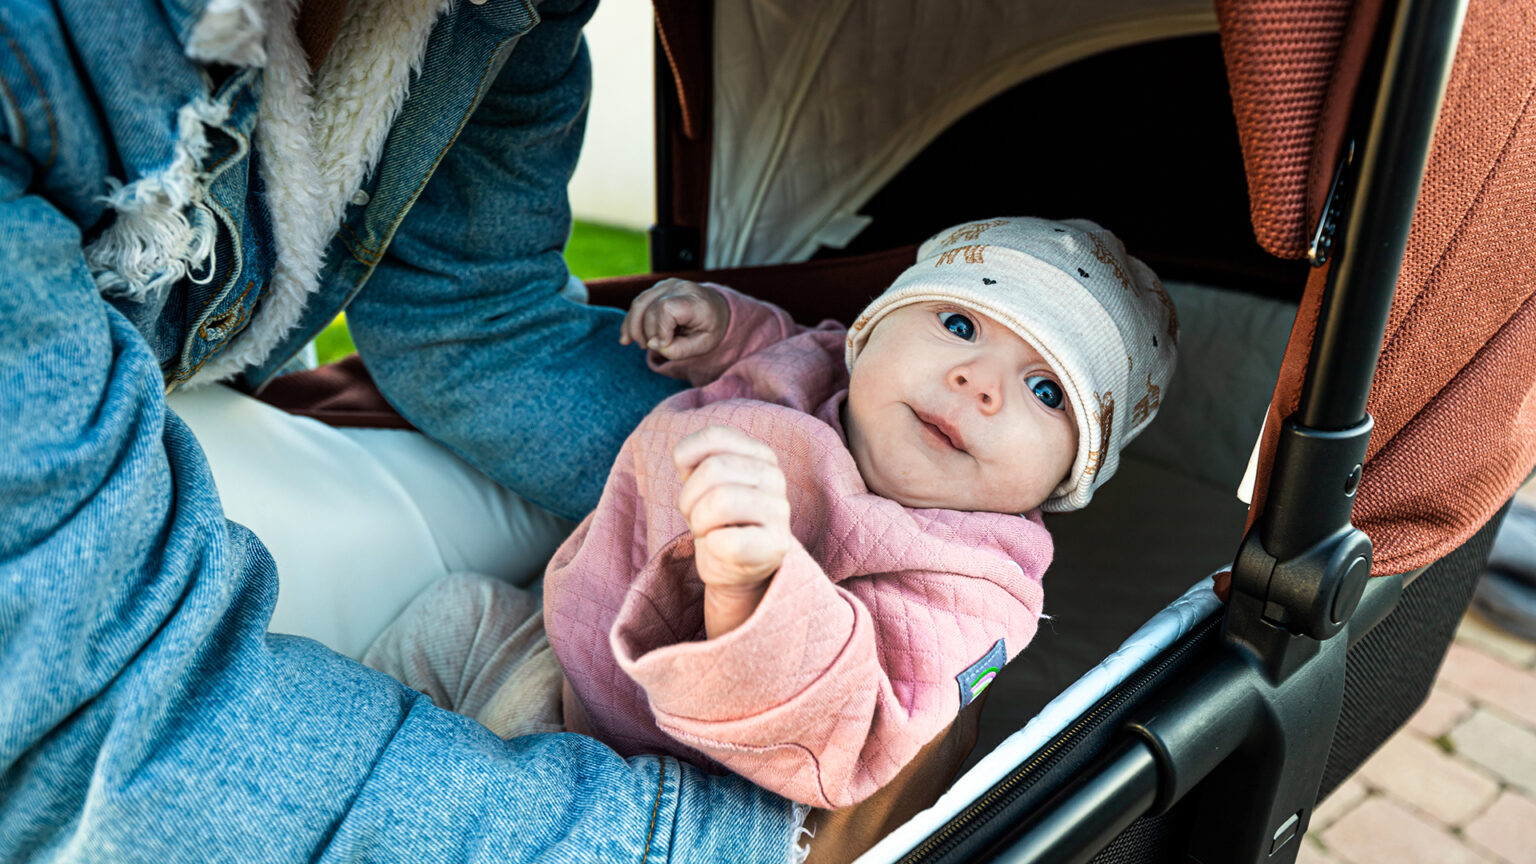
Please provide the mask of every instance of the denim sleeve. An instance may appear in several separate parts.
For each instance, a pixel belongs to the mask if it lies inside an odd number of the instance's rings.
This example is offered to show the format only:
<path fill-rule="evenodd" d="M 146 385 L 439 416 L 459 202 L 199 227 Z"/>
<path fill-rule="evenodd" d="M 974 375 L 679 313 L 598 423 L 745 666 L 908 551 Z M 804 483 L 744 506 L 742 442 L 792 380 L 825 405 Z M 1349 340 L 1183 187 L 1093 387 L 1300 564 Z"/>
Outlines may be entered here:
<path fill-rule="evenodd" d="M 165 409 L 161 373 L 142 337 L 98 296 L 82 258 L 78 229 L 45 200 L 25 193 L 32 180 L 27 158 L 0 143 L 0 861 L 65 859 L 168 864 L 186 861 L 785 861 L 790 847 L 790 804 L 733 777 L 709 777 L 669 759 L 621 759 L 595 740 L 568 734 L 500 740 L 470 720 L 435 708 L 423 696 L 307 640 L 265 633 L 278 587 L 273 561 L 252 533 L 224 518 L 206 461 L 187 427 Z"/>
<path fill-rule="evenodd" d="M 363 360 L 390 402 L 411 422 L 504 485 L 560 515 L 577 520 L 595 506 L 618 447 L 652 406 L 685 385 L 647 370 L 643 351 L 618 345 L 622 312 L 573 302 L 560 296 L 570 277 L 562 253 L 572 225 L 566 189 L 581 146 L 591 70 L 580 31 L 595 3 L 588 0 L 547 0 L 539 6 L 541 22 L 517 43 L 499 76 L 395 234 L 387 254 L 349 308 L 348 321 Z"/>

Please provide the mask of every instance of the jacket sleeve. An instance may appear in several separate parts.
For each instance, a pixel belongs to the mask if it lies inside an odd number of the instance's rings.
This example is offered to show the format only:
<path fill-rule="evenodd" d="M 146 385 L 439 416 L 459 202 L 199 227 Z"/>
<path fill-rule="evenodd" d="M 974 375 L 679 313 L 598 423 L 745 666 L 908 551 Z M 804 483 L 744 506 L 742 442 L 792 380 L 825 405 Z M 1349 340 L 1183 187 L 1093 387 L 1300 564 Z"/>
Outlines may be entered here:
<path fill-rule="evenodd" d="M 1026 575 L 1012 560 L 983 552 L 970 573 L 911 571 L 859 577 L 835 586 L 802 546 L 795 544 L 751 619 L 714 641 L 670 642 L 664 623 L 686 613 L 673 605 L 688 595 L 681 588 L 692 576 L 690 555 L 671 556 L 671 568 L 646 569 L 628 595 L 611 632 L 611 645 L 622 668 L 645 689 L 660 728 L 760 785 L 796 801 L 824 808 L 849 807 L 877 791 L 953 720 L 961 706 L 961 675 L 1003 639 L 1007 656 L 1015 656 L 1034 635 L 1043 599 L 1037 574 Z"/>
<path fill-rule="evenodd" d="M 0 707 L 0 859 L 23 860 L 68 849 L 77 857 L 121 862 L 361 860 L 379 857 L 444 861 L 623 860 L 732 860 L 786 861 L 791 850 L 791 805 L 735 777 L 712 778 L 670 759 L 622 759 L 598 742 L 571 734 L 501 741 L 474 722 L 436 708 L 424 697 L 309 640 L 266 634 L 279 586 L 274 561 L 251 532 L 225 519 L 207 462 L 187 427 L 166 409 L 162 373 L 149 347 L 127 319 L 101 299 L 85 264 L 79 228 L 52 203 L 34 193 L 36 164 L 10 144 L 0 122 Z"/>
<path fill-rule="evenodd" d="M 655 404 L 683 388 L 680 382 L 648 371 L 643 352 L 619 343 L 622 311 L 583 303 L 566 296 L 572 279 L 562 254 L 572 228 L 567 189 L 581 147 L 590 87 L 590 63 L 580 30 L 596 4 L 590 0 L 545 0 L 539 4 L 540 23 L 519 40 L 480 103 L 401 222 L 384 256 L 347 310 L 347 320 L 361 357 L 387 399 L 410 422 L 503 485 L 557 514 L 576 522 L 597 504 L 607 472 L 626 437 Z"/>
<path fill-rule="evenodd" d="M 679 360 L 668 360 L 654 351 L 647 352 L 647 360 L 653 370 L 677 379 L 685 380 L 696 387 L 710 383 L 738 361 L 811 328 L 796 323 L 786 311 L 770 303 L 754 298 L 723 285 L 703 283 L 717 291 L 726 299 L 730 312 L 730 321 L 720 343 L 713 351 L 696 357 Z"/>

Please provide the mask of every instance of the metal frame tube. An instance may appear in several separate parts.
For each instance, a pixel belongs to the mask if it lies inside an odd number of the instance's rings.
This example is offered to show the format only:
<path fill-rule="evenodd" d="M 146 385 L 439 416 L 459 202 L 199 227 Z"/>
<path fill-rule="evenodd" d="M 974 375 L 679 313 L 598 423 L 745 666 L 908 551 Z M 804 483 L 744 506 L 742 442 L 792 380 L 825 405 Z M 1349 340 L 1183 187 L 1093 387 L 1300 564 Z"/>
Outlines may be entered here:
<path fill-rule="evenodd" d="M 1466 0 L 1401 0 L 1395 12 L 1382 66 L 1373 91 L 1364 87 L 1360 96 L 1370 98 L 1370 113 L 1357 163 L 1355 188 L 1324 298 L 1301 396 L 1299 415 L 1302 426 L 1323 430 L 1342 430 L 1358 424 L 1363 418 L 1417 198 L 1465 12 Z"/>

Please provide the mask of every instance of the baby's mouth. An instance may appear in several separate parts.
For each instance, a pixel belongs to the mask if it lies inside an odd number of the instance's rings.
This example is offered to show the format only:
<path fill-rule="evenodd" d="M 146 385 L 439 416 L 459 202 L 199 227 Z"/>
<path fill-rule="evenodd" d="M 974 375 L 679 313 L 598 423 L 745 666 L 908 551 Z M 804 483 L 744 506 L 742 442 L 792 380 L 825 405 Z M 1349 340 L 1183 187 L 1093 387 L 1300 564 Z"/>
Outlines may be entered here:
<path fill-rule="evenodd" d="M 923 428 L 935 442 L 961 452 L 965 452 L 964 440 L 957 429 L 942 417 L 927 414 L 912 408 L 914 414 L 921 424 Z"/>

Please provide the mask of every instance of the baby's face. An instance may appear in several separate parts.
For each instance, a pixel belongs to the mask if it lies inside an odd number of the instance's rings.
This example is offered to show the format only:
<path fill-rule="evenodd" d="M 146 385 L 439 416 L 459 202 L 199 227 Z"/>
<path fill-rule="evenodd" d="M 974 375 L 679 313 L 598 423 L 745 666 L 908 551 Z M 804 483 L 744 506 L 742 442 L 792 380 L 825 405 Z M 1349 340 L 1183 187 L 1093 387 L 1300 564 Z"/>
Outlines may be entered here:
<path fill-rule="evenodd" d="M 909 507 L 1023 513 L 1040 505 L 1066 476 L 1076 456 L 1078 433 L 1073 411 L 1058 377 L 1040 354 L 1014 332 L 983 315 L 954 303 L 919 303 L 896 309 L 877 322 L 852 369 L 845 421 L 850 448 L 868 489 Z"/>

